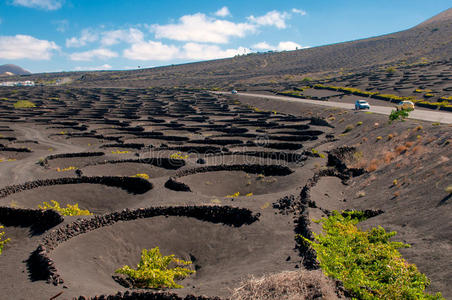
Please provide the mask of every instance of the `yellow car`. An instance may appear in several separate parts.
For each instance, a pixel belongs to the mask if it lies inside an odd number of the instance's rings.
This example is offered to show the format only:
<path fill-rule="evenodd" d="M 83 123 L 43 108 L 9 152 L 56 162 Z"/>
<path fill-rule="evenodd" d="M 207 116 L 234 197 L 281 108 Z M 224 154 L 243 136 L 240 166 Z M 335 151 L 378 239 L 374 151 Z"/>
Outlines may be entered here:
<path fill-rule="evenodd" d="M 401 101 L 396 105 L 396 109 L 399 110 L 414 110 L 415 105 L 414 104 L 413 102 L 409 101 Z"/>

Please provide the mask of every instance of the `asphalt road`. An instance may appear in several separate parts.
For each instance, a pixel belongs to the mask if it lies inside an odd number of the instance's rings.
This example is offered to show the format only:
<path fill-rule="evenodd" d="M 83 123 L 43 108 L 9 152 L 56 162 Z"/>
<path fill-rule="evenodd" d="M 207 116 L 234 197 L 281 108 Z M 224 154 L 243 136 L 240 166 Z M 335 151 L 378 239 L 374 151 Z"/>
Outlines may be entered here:
<path fill-rule="evenodd" d="M 325 101 L 305 99 L 296 98 L 283 96 L 269 95 L 258 94 L 248 93 L 238 93 L 237 96 L 240 97 L 253 97 L 260 98 L 281 100 L 289 102 L 303 102 L 311 104 L 323 106 L 334 107 L 353 110 L 355 104 L 330 101 Z M 448 112 L 441 112 L 429 110 L 419 109 L 415 109 L 414 111 L 410 112 L 409 117 L 411 119 L 422 120 L 424 121 L 437 122 L 445 124 L 452 124 L 452 113 Z M 374 113 L 389 115 L 394 108 L 394 106 L 380 106 L 372 105 L 370 111 Z M 230 94 L 230 92 L 215 92 L 213 93 L 226 94 Z"/>

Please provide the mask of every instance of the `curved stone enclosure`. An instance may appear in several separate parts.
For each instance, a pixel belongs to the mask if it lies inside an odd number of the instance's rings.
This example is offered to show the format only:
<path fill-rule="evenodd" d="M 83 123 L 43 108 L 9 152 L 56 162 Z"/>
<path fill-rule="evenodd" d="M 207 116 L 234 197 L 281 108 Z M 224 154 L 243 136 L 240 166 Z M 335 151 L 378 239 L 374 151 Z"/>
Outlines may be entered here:
<path fill-rule="evenodd" d="M 106 144 L 101 146 L 100 148 L 126 148 L 135 149 L 139 150 L 145 147 L 145 145 L 141 143 L 118 143 L 114 144 Z"/>
<path fill-rule="evenodd" d="M 70 184 L 79 184 L 81 183 L 98 184 L 104 185 L 112 187 L 117 187 L 125 190 L 130 193 L 137 194 L 141 194 L 145 193 L 153 188 L 153 184 L 144 179 L 137 177 L 107 177 L 109 176 L 102 177 L 72 177 L 66 178 L 46 179 L 27 182 L 23 184 L 8 186 L 4 188 L 0 189 L 0 198 L 3 198 L 15 193 L 40 187 L 47 186 Z"/>
<path fill-rule="evenodd" d="M 277 165 L 261 165 L 257 164 L 245 165 L 219 165 L 202 167 L 191 169 L 179 171 L 174 177 L 181 177 L 194 174 L 201 173 L 220 171 L 243 171 L 248 173 L 257 174 L 262 174 L 266 176 L 284 176 L 292 174 L 293 172 L 291 169 L 285 166 Z"/>
<path fill-rule="evenodd" d="M 20 148 L 8 147 L 1 145 L 0 146 L 0 151 L 13 152 L 20 152 L 31 153 L 32 151 L 30 149 L 26 148 Z"/>
<path fill-rule="evenodd" d="M 34 280 L 46 280 L 56 285 L 63 283 L 64 281 L 58 273 L 54 263 L 48 254 L 60 244 L 74 237 L 99 228 L 112 225 L 120 221 L 128 221 L 159 216 L 181 216 L 194 218 L 203 221 L 214 223 L 222 223 L 229 226 L 238 227 L 251 224 L 259 219 L 259 214 L 252 214 L 251 210 L 225 206 L 179 206 L 177 207 L 158 207 L 144 208 L 133 210 L 125 210 L 118 212 L 97 216 L 87 219 L 80 219 L 57 229 L 47 234 L 43 239 L 41 243 L 31 255 L 27 263 L 31 278 Z"/>
<path fill-rule="evenodd" d="M 135 291 L 131 292 L 127 291 L 125 293 L 119 292 L 114 295 L 102 295 L 91 297 L 80 296 L 75 300 L 106 300 L 104 299 L 113 300 L 222 300 L 218 297 L 196 296 L 192 295 L 188 295 L 184 297 L 178 295 L 174 293 L 162 292 L 143 292 Z"/>
<path fill-rule="evenodd" d="M 291 169 L 285 166 L 277 165 L 260 165 L 256 164 L 248 165 L 220 165 L 208 166 L 191 169 L 183 170 L 178 172 L 174 177 L 170 177 L 165 184 L 165 187 L 171 190 L 176 191 L 191 192 L 190 187 L 184 183 L 177 181 L 177 178 L 202 173 L 222 171 L 242 171 L 247 173 L 256 174 L 261 174 L 265 176 L 286 176 L 292 174 L 293 172 Z"/>
<path fill-rule="evenodd" d="M 44 167 L 48 167 L 49 160 L 53 160 L 63 158 L 79 158 L 94 157 L 98 157 L 103 156 L 106 154 L 103 152 L 81 152 L 77 153 L 66 153 L 50 155 L 39 161 L 39 164 Z"/>
<path fill-rule="evenodd" d="M 131 163 L 137 163 L 148 164 L 170 170 L 176 170 L 186 165 L 185 161 L 181 159 L 162 158 L 158 157 L 156 158 L 131 159 L 117 160 L 110 160 L 99 162 L 94 164 L 90 164 L 90 166 L 97 165 L 108 164 Z"/>
<path fill-rule="evenodd" d="M 55 211 L 51 210 L 20 209 L 7 207 L 0 207 L 0 223 L 6 226 L 31 227 L 32 234 L 38 234 L 43 232 L 59 224 L 64 220 L 62 216 Z"/>

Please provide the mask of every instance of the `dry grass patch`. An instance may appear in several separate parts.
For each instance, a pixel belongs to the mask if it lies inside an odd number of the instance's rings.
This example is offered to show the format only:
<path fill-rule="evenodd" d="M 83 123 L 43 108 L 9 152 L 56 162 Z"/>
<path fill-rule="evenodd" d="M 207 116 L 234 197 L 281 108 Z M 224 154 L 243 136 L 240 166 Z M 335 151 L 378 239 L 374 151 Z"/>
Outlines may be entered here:
<path fill-rule="evenodd" d="M 414 154 L 421 155 L 426 153 L 427 152 L 426 148 L 420 145 L 419 145 L 412 147 L 412 153 Z"/>
<path fill-rule="evenodd" d="M 338 299 L 334 282 L 323 275 L 320 270 L 312 271 L 301 270 L 297 271 L 285 271 L 280 273 L 265 275 L 261 277 L 257 278 L 253 276 L 241 283 L 239 287 L 233 290 L 232 300 L 258 300 L 283 299 L 292 300 L 315 299 Z"/>
<path fill-rule="evenodd" d="M 372 172 L 378 169 L 379 162 L 377 161 L 379 160 L 374 160 L 376 159 L 372 160 L 368 167 L 367 166 L 367 171 L 370 172 Z"/>
<path fill-rule="evenodd" d="M 414 145 L 414 142 L 406 142 L 405 145 L 405 147 L 410 148 Z"/>
<path fill-rule="evenodd" d="M 387 164 L 391 162 L 395 157 L 395 154 L 393 152 L 387 151 L 389 152 L 385 152 L 383 156 L 384 160 L 385 163 Z"/>
<path fill-rule="evenodd" d="M 407 147 L 403 145 L 400 145 L 396 147 L 395 150 L 395 151 L 398 155 L 403 154 L 407 151 Z"/>

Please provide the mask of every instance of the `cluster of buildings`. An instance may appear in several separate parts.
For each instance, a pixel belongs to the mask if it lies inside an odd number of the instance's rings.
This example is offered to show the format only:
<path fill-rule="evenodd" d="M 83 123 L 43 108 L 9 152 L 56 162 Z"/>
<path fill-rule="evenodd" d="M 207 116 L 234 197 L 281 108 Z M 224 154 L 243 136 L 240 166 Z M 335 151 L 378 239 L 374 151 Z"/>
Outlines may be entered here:
<path fill-rule="evenodd" d="M 35 86 L 35 82 L 33 81 L 8 81 L 6 82 L 0 82 L 0 86 L 6 86 L 10 87 L 21 86 Z"/>

